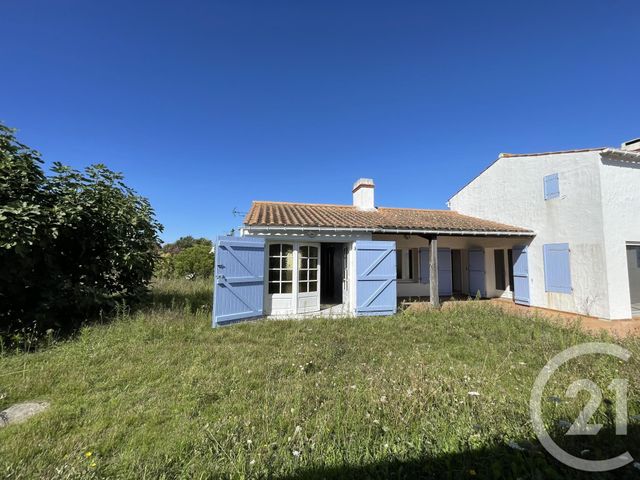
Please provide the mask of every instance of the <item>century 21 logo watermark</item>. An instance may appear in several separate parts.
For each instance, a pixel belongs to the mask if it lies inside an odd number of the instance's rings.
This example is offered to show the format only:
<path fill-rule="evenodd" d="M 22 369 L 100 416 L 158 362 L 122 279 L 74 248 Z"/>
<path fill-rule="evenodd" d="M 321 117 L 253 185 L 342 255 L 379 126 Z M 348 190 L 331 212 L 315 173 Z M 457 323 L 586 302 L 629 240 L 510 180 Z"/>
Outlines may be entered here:
<path fill-rule="evenodd" d="M 585 343 L 567 349 L 555 356 L 543 367 L 534 384 L 530 399 L 530 414 L 534 429 L 538 439 L 545 449 L 558 460 L 576 469 L 592 472 L 603 472 L 619 468 L 633 461 L 631 454 L 627 451 L 615 457 L 604 460 L 590 460 L 577 457 L 563 450 L 549 435 L 544 425 L 542 417 L 542 398 L 544 389 L 550 378 L 563 364 L 582 355 L 597 354 L 602 354 L 614 356 L 626 362 L 632 354 L 622 347 L 614 344 L 600 343 Z M 568 386 L 566 396 L 574 399 L 581 390 L 590 393 L 590 399 L 569 429 L 565 435 L 597 435 L 601 428 L 602 424 L 590 424 L 589 421 L 600 405 L 602 400 L 602 392 L 599 386 L 587 379 L 579 379 Z M 615 419 L 616 435 L 626 435 L 628 421 L 627 396 L 628 380 L 615 378 L 607 387 L 616 394 Z"/>

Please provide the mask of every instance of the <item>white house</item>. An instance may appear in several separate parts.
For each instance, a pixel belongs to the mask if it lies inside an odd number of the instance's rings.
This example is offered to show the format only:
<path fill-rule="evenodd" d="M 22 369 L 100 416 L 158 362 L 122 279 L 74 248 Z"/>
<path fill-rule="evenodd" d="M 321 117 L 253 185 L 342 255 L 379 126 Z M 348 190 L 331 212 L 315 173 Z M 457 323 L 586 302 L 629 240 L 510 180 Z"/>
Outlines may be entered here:
<path fill-rule="evenodd" d="M 398 298 L 428 298 L 437 305 L 440 297 L 462 296 L 501 297 L 523 304 L 611 319 L 626 319 L 640 313 L 640 139 L 624 144 L 621 149 L 604 148 L 532 154 L 504 154 L 449 200 L 450 210 L 428 210 L 376 207 L 374 181 L 362 178 L 353 185 L 353 205 L 308 204 L 285 202 L 254 202 L 244 221 L 241 237 L 220 237 L 216 243 L 214 324 L 219 325 L 257 316 L 346 315 L 385 315 L 395 313 Z"/>

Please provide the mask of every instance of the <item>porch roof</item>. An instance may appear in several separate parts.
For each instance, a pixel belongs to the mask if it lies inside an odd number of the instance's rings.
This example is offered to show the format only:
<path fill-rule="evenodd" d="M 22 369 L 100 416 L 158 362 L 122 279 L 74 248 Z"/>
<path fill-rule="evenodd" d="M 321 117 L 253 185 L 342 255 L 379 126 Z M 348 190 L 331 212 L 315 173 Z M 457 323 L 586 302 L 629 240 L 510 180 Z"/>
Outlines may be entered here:
<path fill-rule="evenodd" d="M 350 205 L 310 204 L 299 203 L 254 201 L 250 210 L 244 220 L 245 226 L 257 230 L 275 228 L 306 230 L 325 229 L 374 232 L 452 234 L 457 234 L 533 236 L 534 234 L 531 230 L 464 215 L 448 210 L 432 210 L 379 207 L 371 211 L 360 210 Z"/>

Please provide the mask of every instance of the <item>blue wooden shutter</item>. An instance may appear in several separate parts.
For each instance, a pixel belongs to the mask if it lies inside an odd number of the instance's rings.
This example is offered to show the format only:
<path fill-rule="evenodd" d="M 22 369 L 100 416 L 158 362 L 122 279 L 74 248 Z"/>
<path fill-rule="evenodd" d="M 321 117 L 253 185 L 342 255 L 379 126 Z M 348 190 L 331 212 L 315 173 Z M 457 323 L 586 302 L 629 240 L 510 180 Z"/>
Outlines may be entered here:
<path fill-rule="evenodd" d="M 430 280 L 430 262 L 429 255 L 430 255 L 428 247 L 424 247 L 419 249 L 420 261 L 420 283 L 424 284 L 428 284 Z"/>
<path fill-rule="evenodd" d="M 544 196 L 545 200 L 547 200 L 559 197 L 560 193 L 559 188 L 559 177 L 557 173 L 549 175 L 544 177 Z"/>
<path fill-rule="evenodd" d="M 448 248 L 438 248 L 438 286 L 439 296 L 452 296 L 452 275 L 451 254 L 451 250 Z"/>
<path fill-rule="evenodd" d="M 356 253 L 356 314 L 360 316 L 365 315 L 393 315 L 396 311 L 397 298 L 396 291 L 396 256 L 395 251 L 396 247 L 394 241 L 355 241 Z"/>
<path fill-rule="evenodd" d="M 213 325 L 217 326 L 263 315 L 265 252 L 265 239 L 253 237 L 219 237 L 216 242 L 215 251 L 214 302 Z"/>
<path fill-rule="evenodd" d="M 478 248 L 473 248 L 468 251 L 469 266 L 468 264 L 469 272 L 469 294 L 475 297 L 479 291 L 481 297 L 486 297 L 485 266 L 484 249 Z"/>
<path fill-rule="evenodd" d="M 527 248 L 524 246 L 514 246 L 512 249 L 514 285 L 512 287 L 515 303 L 526 305 L 530 305 L 528 266 L 528 257 Z"/>
<path fill-rule="evenodd" d="M 559 244 L 547 244 L 543 246 L 545 281 L 545 291 L 549 292 L 570 293 L 572 292 L 570 267 L 569 246 L 567 243 L 561 243 Z"/>

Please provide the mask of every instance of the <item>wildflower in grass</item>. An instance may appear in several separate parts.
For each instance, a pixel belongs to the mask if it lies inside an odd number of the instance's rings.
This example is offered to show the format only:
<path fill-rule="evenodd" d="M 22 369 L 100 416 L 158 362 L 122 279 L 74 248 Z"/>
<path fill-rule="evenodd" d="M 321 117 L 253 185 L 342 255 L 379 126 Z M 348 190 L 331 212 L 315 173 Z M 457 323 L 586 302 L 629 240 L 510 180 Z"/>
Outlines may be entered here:
<path fill-rule="evenodd" d="M 92 468 L 96 468 L 96 466 L 97 466 L 95 462 L 92 462 L 89 466 Z"/>
<path fill-rule="evenodd" d="M 386 395 L 382 395 L 380 398 L 380 402 L 382 403 L 386 403 L 387 401 L 387 397 Z"/>
<path fill-rule="evenodd" d="M 472 391 L 468 392 L 468 395 L 471 396 L 475 397 L 480 396 L 480 393 L 476 391 Z"/>
<path fill-rule="evenodd" d="M 89 458 L 91 457 L 93 453 L 91 451 L 87 451 L 88 452 L 85 452 L 84 456 L 86 457 L 84 458 Z"/>
<path fill-rule="evenodd" d="M 249 465 L 254 465 L 255 463 L 255 459 L 251 459 L 253 460 L 250 460 Z"/>
<path fill-rule="evenodd" d="M 301 453 L 301 452 L 297 450 L 293 450 L 292 452 L 293 456 L 297 458 L 298 457 L 300 457 Z"/>
<path fill-rule="evenodd" d="M 474 469 L 470 469 L 468 472 L 470 476 L 476 476 L 477 474 L 477 473 Z"/>

